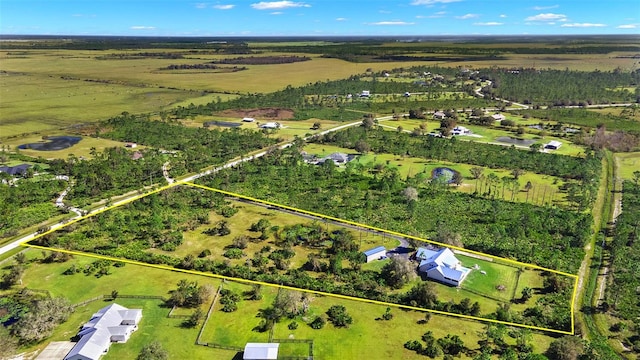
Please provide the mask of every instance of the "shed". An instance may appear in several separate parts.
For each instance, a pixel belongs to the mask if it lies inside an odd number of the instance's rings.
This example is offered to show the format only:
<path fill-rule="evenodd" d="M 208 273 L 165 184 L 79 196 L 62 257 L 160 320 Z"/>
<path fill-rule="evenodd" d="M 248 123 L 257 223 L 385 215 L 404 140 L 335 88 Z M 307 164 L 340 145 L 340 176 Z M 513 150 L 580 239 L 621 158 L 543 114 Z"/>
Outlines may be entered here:
<path fill-rule="evenodd" d="M 506 119 L 506 117 L 502 114 L 497 113 L 492 115 L 491 114 L 491 118 L 496 121 L 501 121 Z"/>
<path fill-rule="evenodd" d="M 360 97 L 370 97 L 370 91 L 368 90 L 364 90 L 360 93 Z"/>
<path fill-rule="evenodd" d="M 446 114 L 445 113 L 441 111 L 438 111 L 433 114 L 434 119 L 441 120 L 446 118 Z"/>
<path fill-rule="evenodd" d="M 278 358 L 279 343 L 247 343 L 244 349 L 243 360 L 274 360 Z"/>
<path fill-rule="evenodd" d="M 544 147 L 545 149 L 556 150 L 560 148 L 562 144 L 562 143 L 558 141 L 552 140 L 553 141 L 549 141 L 549 143 L 545 144 Z"/>
<path fill-rule="evenodd" d="M 386 248 L 383 246 L 380 246 L 367 250 L 363 252 L 366 257 L 366 263 L 376 260 L 380 259 L 385 256 L 386 256 Z"/>
<path fill-rule="evenodd" d="M 242 122 L 255 122 L 255 118 L 249 117 L 244 117 L 242 120 Z"/>

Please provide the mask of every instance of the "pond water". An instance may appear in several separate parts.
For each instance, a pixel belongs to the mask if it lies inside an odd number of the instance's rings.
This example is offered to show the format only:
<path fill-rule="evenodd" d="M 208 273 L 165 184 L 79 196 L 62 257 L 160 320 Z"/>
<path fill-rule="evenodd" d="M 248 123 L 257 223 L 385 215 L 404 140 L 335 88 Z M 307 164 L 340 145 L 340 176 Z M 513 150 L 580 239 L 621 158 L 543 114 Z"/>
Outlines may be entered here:
<path fill-rule="evenodd" d="M 454 182 L 454 177 L 456 173 L 457 175 L 457 171 L 454 170 L 449 168 L 443 167 L 440 167 L 433 169 L 431 173 L 431 177 L 433 180 L 437 179 L 448 184 L 450 184 Z"/>
<path fill-rule="evenodd" d="M 519 139 L 506 136 L 501 136 L 503 137 L 498 137 L 496 140 L 499 142 L 516 145 L 527 146 L 529 146 L 536 142 L 536 140 L 530 139 Z"/>
<path fill-rule="evenodd" d="M 28 149 L 42 151 L 56 151 L 66 149 L 71 147 L 81 141 L 83 137 L 77 136 L 52 136 L 54 137 L 49 137 L 42 142 L 34 143 L 23 144 L 18 146 L 19 149 Z"/>

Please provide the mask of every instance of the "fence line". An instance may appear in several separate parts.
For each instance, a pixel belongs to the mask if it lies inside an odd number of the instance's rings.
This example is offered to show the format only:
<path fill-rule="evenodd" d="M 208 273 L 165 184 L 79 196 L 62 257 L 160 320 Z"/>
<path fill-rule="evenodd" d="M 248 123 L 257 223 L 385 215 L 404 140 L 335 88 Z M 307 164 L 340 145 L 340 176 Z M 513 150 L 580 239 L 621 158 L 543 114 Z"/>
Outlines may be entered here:
<path fill-rule="evenodd" d="M 204 330 L 209 320 L 213 310 L 214 306 L 216 303 L 223 286 L 222 282 L 218 288 L 218 289 L 210 306 L 204 321 L 200 330 L 199 331 L 198 336 L 195 344 L 208 346 L 208 344 L 206 343 L 201 343 L 201 337 Z"/>

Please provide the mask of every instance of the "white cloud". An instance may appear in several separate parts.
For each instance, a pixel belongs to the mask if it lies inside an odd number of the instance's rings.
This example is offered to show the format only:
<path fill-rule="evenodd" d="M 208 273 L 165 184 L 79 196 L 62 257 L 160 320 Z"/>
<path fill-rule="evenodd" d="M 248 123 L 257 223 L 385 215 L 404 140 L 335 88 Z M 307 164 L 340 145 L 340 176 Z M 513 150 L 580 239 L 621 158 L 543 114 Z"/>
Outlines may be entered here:
<path fill-rule="evenodd" d="M 155 27 L 151 26 L 131 26 L 130 29 L 133 30 L 152 30 L 156 29 Z"/>
<path fill-rule="evenodd" d="M 507 15 L 503 14 L 499 15 L 500 18 L 507 18 Z"/>
<path fill-rule="evenodd" d="M 347 18 L 339 17 L 340 18 L 336 18 L 335 21 L 345 21 L 349 20 Z"/>
<path fill-rule="evenodd" d="M 473 14 L 469 13 L 461 16 L 456 16 L 457 19 L 463 19 L 463 20 L 475 18 L 476 18 L 480 16 L 477 14 Z"/>
<path fill-rule="evenodd" d="M 251 4 L 251 7 L 257 10 L 268 10 L 281 9 L 290 8 L 307 7 L 311 7 L 311 5 L 301 2 L 295 2 L 287 0 L 283 0 L 285 1 L 281 1 L 267 2 L 263 1 L 258 3 Z"/>
<path fill-rule="evenodd" d="M 231 4 L 222 4 L 218 5 L 213 5 L 213 8 L 220 10 L 229 10 L 235 7 L 235 5 Z"/>
<path fill-rule="evenodd" d="M 279 15 L 283 14 L 283 12 L 277 11 L 275 12 L 271 12 L 270 15 Z"/>
<path fill-rule="evenodd" d="M 393 12 L 386 10 L 379 10 L 378 12 L 382 14 L 390 14 Z"/>
<path fill-rule="evenodd" d="M 558 5 L 554 5 L 550 6 L 536 6 L 531 9 L 538 11 L 552 9 L 557 8 L 560 6 Z"/>
<path fill-rule="evenodd" d="M 420 15 L 416 16 L 416 18 L 440 18 L 444 17 L 447 13 L 446 11 L 440 11 L 428 16 Z"/>
<path fill-rule="evenodd" d="M 608 26 L 606 24 L 596 23 L 569 23 L 561 25 L 561 27 L 577 27 L 581 28 L 596 27 L 604 27 Z"/>
<path fill-rule="evenodd" d="M 411 5 L 433 5 L 439 3 L 445 4 L 446 3 L 450 3 L 464 1 L 462 0 L 415 0 L 411 2 Z"/>
<path fill-rule="evenodd" d="M 368 23 L 368 25 L 381 26 L 397 25 L 398 26 L 407 25 L 411 25 L 415 24 L 413 22 L 395 21 L 379 21 L 381 22 Z"/>
<path fill-rule="evenodd" d="M 498 26 L 503 25 L 503 23 L 497 22 L 478 22 L 480 23 L 475 23 L 472 25 L 481 26 Z"/>
<path fill-rule="evenodd" d="M 567 16 L 562 14 L 546 13 L 542 13 L 537 15 L 526 18 L 525 21 L 540 22 L 565 21 L 567 21 Z"/>
<path fill-rule="evenodd" d="M 619 29 L 636 29 L 638 26 L 638 24 L 625 24 L 617 27 Z"/>
<path fill-rule="evenodd" d="M 207 5 L 206 3 L 196 3 L 195 6 L 196 8 L 200 9 L 204 9 L 208 6 Z"/>

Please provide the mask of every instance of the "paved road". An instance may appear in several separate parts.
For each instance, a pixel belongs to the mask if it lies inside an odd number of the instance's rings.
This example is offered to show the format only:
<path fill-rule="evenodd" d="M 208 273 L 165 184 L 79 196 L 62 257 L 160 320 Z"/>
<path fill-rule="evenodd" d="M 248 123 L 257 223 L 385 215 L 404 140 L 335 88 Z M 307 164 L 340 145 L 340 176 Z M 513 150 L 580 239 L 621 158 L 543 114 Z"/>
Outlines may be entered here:
<path fill-rule="evenodd" d="M 267 154 L 269 150 L 264 150 L 249 157 L 233 160 L 224 165 L 189 176 L 176 180 L 169 177 L 168 170 L 168 163 L 163 164 L 162 171 L 167 182 L 171 185 L 177 185 L 181 183 L 190 182 L 204 176 L 213 174 L 221 170 L 235 166 L 243 162 L 252 160 L 263 156 Z M 66 220 L 51 225 L 50 230 L 55 230 L 63 226 L 71 220 L 75 220 L 82 217 L 82 214 L 90 215 L 103 211 L 109 207 L 115 207 L 132 201 L 142 196 L 139 191 L 133 191 L 124 195 L 122 199 L 114 202 L 108 206 L 104 205 L 87 212 L 81 209 L 73 208 L 69 209 L 77 214 L 74 218 Z M 0 247 L 0 255 L 15 249 L 24 243 L 34 239 L 39 233 L 35 232 L 21 237 L 6 245 Z M 332 132 L 359 125 L 362 121 L 357 121 L 325 130 L 313 136 L 323 135 Z M 65 207 L 63 200 L 70 188 L 67 188 L 56 200 L 55 205 L 61 207 Z M 280 150 L 292 146 L 292 141 L 279 145 Z M 390 116 L 378 118 L 378 120 L 387 120 L 393 118 Z M 104 199 L 95 203 L 106 203 L 109 199 Z"/>

